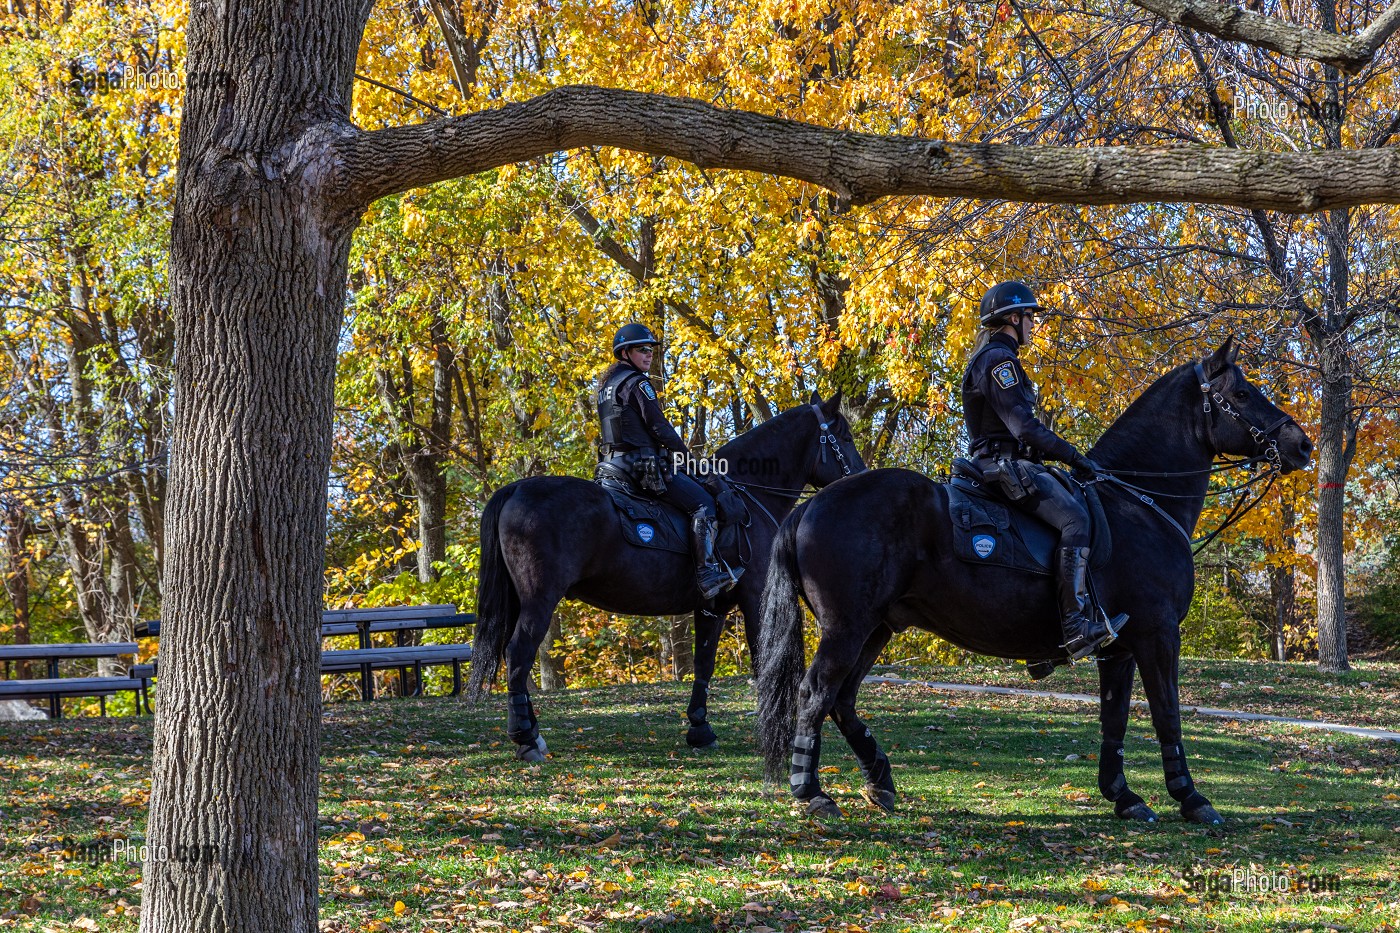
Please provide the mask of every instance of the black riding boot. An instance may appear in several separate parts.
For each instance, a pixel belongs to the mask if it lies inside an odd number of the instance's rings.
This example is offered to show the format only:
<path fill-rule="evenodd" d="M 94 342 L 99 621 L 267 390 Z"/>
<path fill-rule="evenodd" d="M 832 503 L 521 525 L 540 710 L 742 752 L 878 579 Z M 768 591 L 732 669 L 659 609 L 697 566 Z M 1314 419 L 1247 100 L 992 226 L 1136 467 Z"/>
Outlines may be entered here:
<path fill-rule="evenodd" d="M 1078 660 L 1113 641 L 1126 618 L 1124 614 L 1114 618 L 1112 626 L 1105 619 L 1097 617 L 1091 607 L 1087 586 L 1088 561 L 1090 548 L 1057 548 L 1056 564 L 1059 604 L 1062 620 L 1063 645 L 1072 661 Z"/>
<path fill-rule="evenodd" d="M 736 571 L 729 568 L 716 557 L 714 547 L 718 526 L 718 521 L 703 508 L 692 514 L 692 533 L 696 567 L 697 585 L 704 599 L 709 600 L 736 585 L 744 568 L 740 568 Z"/>

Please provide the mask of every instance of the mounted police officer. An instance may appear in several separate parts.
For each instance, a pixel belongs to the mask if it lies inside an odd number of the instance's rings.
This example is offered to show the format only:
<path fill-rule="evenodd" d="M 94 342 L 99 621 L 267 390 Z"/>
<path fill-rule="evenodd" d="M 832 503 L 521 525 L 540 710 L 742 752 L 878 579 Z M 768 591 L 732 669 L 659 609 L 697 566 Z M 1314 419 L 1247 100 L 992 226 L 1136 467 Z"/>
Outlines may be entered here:
<path fill-rule="evenodd" d="M 1092 478 L 1098 467 L 1070 443 L 1045 426 L 1036 415 L 1036 394 L 1018 358 L 1018 349 L 1029 341 L 1040 305 L 1031 289 L 1021 282 L 1011 281 L 996 285 L 985 293 L 979 306 L 982 331 L 962 383 L 964 417 L 970 440 L 970 455 L 989 480 L 996 477 L 1010 502 L 1057 528 L 1061 534 L 1055 562 L 1064 646 L 1071 660 L 1081 659 L 1114 639 L 1127 617 L 1121 614 L 1110 622 L 1093 612 L 1087 586 L 1090 537 L 1090 519 L 1077 497 L 1040 464 L 1044 458 L 1068 463 L 1077 479 Z M 1043 676 L 1049 669 L 1042 664 L 1032 675 Z"/>
<path fill-rule="evenodd" d="M 600 380 L 596 403 L 602 425 L 601 455 L 608 461 L 623 467 L 645 491 L 677 507 L 690 516 L 698 586 L 704 599 L 711 599 L 736 585 L 744 568 L 731 569 L 718 559 L 714 549 L 718 527 L 714 500 L 704 488 L 684 472 L 671 470 L 670 458 L 663 455 L 663 449 L 688 455 L 688 448 L 663 413 L 648 374 L 657 340 L 651 331 L 639 322 L 622 326 L 613 339 L 613 354 L 617 361 Z"/>

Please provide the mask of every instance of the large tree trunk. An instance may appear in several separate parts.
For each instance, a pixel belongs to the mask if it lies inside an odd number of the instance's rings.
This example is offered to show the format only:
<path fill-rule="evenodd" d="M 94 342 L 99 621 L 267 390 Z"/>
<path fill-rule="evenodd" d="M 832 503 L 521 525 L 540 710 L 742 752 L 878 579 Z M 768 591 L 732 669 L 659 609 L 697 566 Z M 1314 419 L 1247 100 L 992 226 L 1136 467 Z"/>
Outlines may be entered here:
<path fill-rule="evenodd" d="M 176 443 L 172 445 L 161 679 L 148 829 L 149 845 L 173 852 L 213 853 L 209 858 L 146 861 L 141 926 L 143 933 L 220 930 L 313 933 L 317 928 L 316 808 L 320 722 L 319 651 L 334 373 L 350 242 L 359 210 L 336 209 L 320 191 L 335 167 L 317 161 L 317 138 L 300 138 L 309 127 L 348 113 L 353 66 L 369 4 L 248 2 L 230 6 L 196 4 L 190 9 L 188 84 L 182 120 L 170 268 L 176 332 Z"/>

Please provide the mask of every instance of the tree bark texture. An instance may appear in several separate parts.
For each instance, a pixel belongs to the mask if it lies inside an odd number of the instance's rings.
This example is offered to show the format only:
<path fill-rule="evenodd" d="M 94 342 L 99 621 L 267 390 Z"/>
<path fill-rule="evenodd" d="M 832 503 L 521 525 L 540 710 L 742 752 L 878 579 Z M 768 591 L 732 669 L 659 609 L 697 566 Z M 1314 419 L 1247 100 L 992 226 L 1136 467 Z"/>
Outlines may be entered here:
<path fill-rule="evenodd" d="M 170 269 L 178 351 L 175 374 L 176 425 L 170 473 L 165 607 L 148 844 L 172 858 L 145 862 L 142 933 L 213 931 L 313 933 L 317 928 L 316 807 L 320 719 L 319 650 L 334 372 L 351 234 L 360 212 L 324 202 L 316 138 L 327 120 L 343 125 L 368 4 L 260 1 L 229 5 L 197 4 L 190 8 L 188 84 L 182 119 Z"/>

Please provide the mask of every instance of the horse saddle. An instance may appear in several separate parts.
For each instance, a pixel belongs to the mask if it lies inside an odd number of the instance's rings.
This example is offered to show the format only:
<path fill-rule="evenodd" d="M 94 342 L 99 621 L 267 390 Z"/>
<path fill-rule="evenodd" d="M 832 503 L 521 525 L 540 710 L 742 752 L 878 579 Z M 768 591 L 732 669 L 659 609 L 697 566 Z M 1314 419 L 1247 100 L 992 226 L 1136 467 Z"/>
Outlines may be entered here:
<path fill-rule="evenodd" d="M 1060 541 L 1057 529 L 1032 515 L 1008 504 L 970 461 L 957 457 L 947 489 L 953 529 L 954 553 L 960 559 L 970 563 L 1000 566 L 1043 575 L 1054 575 L 1054 551 Z M 1054 477 L 1076 494 L 1090 516 L 1092 546 L 1090 563 L 1091 569 L 1101 569 L 1111 554 L 1111 537 L 1098 492 L 1093 486 L 1083 489 L 1068 480 L 1063 472 L 1054 468 L 1047 468 Z"/>
<path fill-rule="evenodd" d="M 678 508 L 647 495 L 641 490 L 625 467 L 602 460 L 595 469 L 595 480 L 608 494 L 613 502 L 623 536 L 631 546 L 672 551 L 687 555 L 692 555 L 691 519 Z M 731 567 L 744 567 L 752 556 L 747 534 L 751 516 L 739 495 L 718 477 L 707 477 L 704 484 L 715 498 L 720 527 L 715 546 L 720 557 Z"/>

